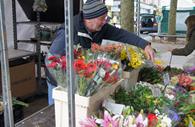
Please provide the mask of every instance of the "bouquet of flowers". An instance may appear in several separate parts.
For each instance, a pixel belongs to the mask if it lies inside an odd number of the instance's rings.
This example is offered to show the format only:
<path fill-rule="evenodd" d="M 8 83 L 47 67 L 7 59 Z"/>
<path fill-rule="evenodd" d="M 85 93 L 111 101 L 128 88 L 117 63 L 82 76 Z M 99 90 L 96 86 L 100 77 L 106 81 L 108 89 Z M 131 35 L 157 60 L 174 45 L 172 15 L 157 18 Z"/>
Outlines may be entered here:
<path fill-rule="evenodd" d="M 143 65 L 145 57 L 143 51 L 141 49 L 134 46 L 123 46 L 123 47 L 121 51 L 120 57 L 122 65 L 123 70 L 126 71 L 132 71 L 133 69 L 137 69 L 141 68 L 142 64 Z"/>
<path fill-rule="evenodd" d="M 57 55 L 55 56 L 49 53 L 48 54 L 46 62 L 46 65 L 48 70 L 51 74 L 54 80 L 55 79 L 57 83 L 57 84 L 65 88 L 66 87 L 68 86 L 65 83 L 65 78 L 66 64 L 66 60 L 65 56 L 57 56 Z"/>
<path fill-rule="evenodd" d="M 91 47 L 91 49 L 92 53 L 96 56 L 98 56 L 103 55 L 101 56 L 106 56 L 106 58 L 114 60 L 118 60 L 120 57 L 120 53 L 122 49 L 123 45 L 121 44 L 111 44 L 101 45 L 101 46 L 95 43 L 93 43 Z"/>
<path fill-rule="evenodd" d="M 113 84 L 119 80 L 119 62 L 116 61 L 111 59 L 112 58 L 107 58 L 108 55 L 101 52 L 101 54 L 96 55 L 95 56 L 91 50 L 85 50 L 77 46 L 74 50 L 74 60 L 73 64 L 75 73 L 75 79 L 77 87 L 77 92 L 82 96 L 90 96 L 96 92 L 99 89 L 107 85 L 112 84 Z M 65 84 L 66 78 L 65 79 L 66 65 L 66 60 L 65 56 L 52 56 L 50 53 L 48 56 L 47 62 L 46 64 L 48 69 L 51 73 L 54 78 L 57 81 L 58 85 L 62 85 L 65 89 L 67 87 L 66 82 Z"/>

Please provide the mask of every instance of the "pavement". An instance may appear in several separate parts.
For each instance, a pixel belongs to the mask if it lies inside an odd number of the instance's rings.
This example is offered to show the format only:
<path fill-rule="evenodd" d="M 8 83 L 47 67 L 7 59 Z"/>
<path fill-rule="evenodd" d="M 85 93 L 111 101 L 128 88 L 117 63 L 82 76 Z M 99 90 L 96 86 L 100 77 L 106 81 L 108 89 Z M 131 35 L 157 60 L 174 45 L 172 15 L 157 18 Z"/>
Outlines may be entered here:
<path fill-rule="evenodd" d="M 171 53 L 170 51 L 175 48 L 180 48 L 185 46 L 185 41 L 177 40 L 179 41 L 173 42 L 167 42 L 165 41 L 162 43 L 161 44 L 159 40 L 157 40 L 154 42 L 152 42 L 152 38 L 150 36 L 146 35 L 141 35 L 141 37 L 151 42 L 153 48 L 155 48 L 160 55 L 158 56 L 157 57 L 164 61 L 165 65 L 168 65 L 171 57 Z M 183 68 L 183 66 L 190 65 L 195 65 L 195 51 L 190 54 L 191 55 L 185 56 L 176 56 L 174 55 L 172 56 L 171 67 Z"/>

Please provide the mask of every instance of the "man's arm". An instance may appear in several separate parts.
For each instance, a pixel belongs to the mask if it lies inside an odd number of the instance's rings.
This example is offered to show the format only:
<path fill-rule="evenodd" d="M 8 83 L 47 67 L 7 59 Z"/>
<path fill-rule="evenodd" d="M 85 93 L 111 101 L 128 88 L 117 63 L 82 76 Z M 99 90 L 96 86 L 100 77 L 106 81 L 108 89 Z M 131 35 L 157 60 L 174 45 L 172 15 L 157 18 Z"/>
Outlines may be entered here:
<path fill-rule="evenodd" d="M 109 24 L 106 24 L 103 29 L 105 30 L 104 33 L 105 31 L 104 35 L 104 39 L 107 39 L 117 41 L 124 43 L 128 43 L 129 44 L 134 45 L 143 49 L 144 49 L 145 55 L 146 53 L 147 58 L 153 61 L 154 61 L 154 52 L 151 46 L 150 42 L 147 41 L 141 38 L 133 33 L 131 33 L 125 30 L 117 28 Z"/>
<path fill-rule="evenodd" d="M 139 37 L 133 33 L 127 31 L 122 29 L 120 29 L 116 27 L 109 24 L 105 24 L 104 28 L 103 28 L 105 33 L 104 34 L 105 39 L 113 40 L 114 41 L 118 41 L 123 43 L 127 43 L 133 45 L 134 45 L 143 49 L 150 43 L 145 40 Z"/>
<path fill-rule="evenodd" d="M 52 44 L 49 50 L 49 52 L 53 55 L 65 55 L 65 30 L 62 28 L 60 28 L 57 32 L 55 38 L 52 42 Z"/>

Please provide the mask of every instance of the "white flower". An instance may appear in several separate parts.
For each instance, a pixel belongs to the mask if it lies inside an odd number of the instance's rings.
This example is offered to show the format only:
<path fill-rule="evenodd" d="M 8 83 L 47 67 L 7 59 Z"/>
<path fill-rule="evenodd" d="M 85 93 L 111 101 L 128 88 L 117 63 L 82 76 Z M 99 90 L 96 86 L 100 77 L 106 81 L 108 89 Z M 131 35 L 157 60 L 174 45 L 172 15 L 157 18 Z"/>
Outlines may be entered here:
<path fill-rule="evenodd" d="M 159 110 L 157 109 L 155 109 L 154 113 L 158 115 L 159 114 L 160 114 Z"/>
<path fill-rule="evenodd" d="M 171 94 L 165 94 L 165 95 L 168 99 L 173 100 L 175 99 L 175 96 Z"/>
<path fill-rule="evenodd" d="M 172 122 L 170 118 L 165 115 L 166 116 L 158 116 L 163 119 L 161 119 L 160 127 L 172 127 L 171 121 Z"/>

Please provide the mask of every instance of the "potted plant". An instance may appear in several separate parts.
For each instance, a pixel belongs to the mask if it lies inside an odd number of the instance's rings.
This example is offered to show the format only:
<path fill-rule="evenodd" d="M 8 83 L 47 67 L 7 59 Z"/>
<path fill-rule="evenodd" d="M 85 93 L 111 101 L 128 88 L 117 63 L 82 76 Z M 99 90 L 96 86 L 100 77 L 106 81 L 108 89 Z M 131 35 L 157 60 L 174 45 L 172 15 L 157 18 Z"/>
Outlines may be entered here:
<path fill-rule="evenodd" d="M 15 123 L 23 119 L 23 107 L 28 107 L 28 104 L 24 103 L 25 102 L 20 101 L 13 97 L 12 99 L 13 109 L 13 113 L 14 121 Z M 3 104 L 3 100 L 1 96 L 0 98 L 0 126 L 3 127 L 4 125 L 4 113 L 3 115 L 4 111 Z"/>

